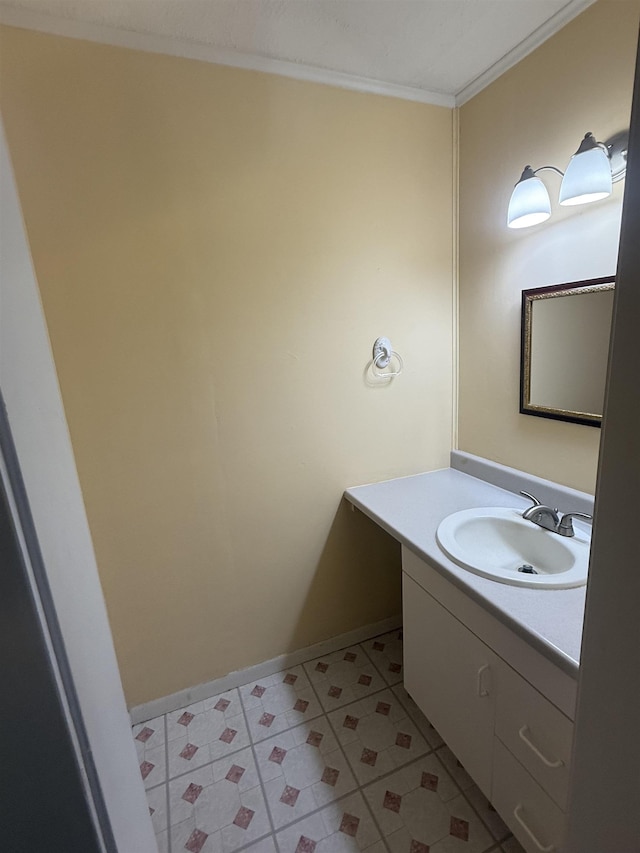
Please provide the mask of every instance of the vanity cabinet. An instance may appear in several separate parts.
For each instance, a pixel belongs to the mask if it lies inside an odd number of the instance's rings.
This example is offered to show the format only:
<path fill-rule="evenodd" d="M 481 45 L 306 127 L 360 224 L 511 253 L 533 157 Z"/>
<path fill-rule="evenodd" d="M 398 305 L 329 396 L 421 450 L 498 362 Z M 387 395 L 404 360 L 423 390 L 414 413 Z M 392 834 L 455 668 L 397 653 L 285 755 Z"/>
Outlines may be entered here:
<path fill-rule="evenodd" d="M 486 796 L 490 797 L 495 707 L 495 697 L 492 681 L 498 659 L 489 648 L 407 575 L 403 573 L 404 686 Z"/>
<path fill-rule="evenodd" d="M 403 547 L 403 594 L 405 687 L 528 853 L 561 853 L 567 803 L 573 724 L 567 712 L 572 710 L 575 697 L 575 680 L 546 660 L 497 619 L 407 549 Z"/>

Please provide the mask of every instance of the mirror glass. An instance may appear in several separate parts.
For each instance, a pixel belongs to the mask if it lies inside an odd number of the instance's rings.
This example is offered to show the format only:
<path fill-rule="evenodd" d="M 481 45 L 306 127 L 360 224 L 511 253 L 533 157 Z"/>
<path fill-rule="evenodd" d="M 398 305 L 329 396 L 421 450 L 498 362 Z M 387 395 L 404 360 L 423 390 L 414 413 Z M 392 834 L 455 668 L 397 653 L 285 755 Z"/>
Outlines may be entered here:
<path fill-rule="evenodd" d="M 522 292 L 522 340 L 520 413 L 597 426 L 601 426 L 614 292 L 614 278 L 610 277 L 528 290 Z"/>

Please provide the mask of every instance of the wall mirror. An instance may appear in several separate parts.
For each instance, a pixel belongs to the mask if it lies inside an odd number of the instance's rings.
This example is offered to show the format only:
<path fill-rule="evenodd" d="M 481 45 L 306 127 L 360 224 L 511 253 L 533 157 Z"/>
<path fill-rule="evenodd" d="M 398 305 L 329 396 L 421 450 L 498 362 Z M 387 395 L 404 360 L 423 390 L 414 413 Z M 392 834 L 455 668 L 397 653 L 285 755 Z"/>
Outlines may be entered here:
<path fill-rule="evenodd" d="M 602 419 L 615 280 L 609 277 L 526 290 L 522 292 L 521 367 L 520 413 L 600 427 Z"/>

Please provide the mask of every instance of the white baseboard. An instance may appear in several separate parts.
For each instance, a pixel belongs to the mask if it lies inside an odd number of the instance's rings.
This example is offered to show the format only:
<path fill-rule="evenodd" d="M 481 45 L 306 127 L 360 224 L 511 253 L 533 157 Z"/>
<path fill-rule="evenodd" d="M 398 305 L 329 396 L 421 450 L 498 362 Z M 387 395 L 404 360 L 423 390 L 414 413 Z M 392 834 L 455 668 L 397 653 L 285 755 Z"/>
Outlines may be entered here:
<path fill-rule="evenodd" d="M 278 672 L 306 662 L 349 646 L 357 644 L 400 627 L 402 623 L 401 614 L 373 624 L 367 625 L 296 651 L 284 654 L 274 658 L 202 684 L 132 707 L 129 712 L 132 724 L 138 724 L 189 705 Z"/>

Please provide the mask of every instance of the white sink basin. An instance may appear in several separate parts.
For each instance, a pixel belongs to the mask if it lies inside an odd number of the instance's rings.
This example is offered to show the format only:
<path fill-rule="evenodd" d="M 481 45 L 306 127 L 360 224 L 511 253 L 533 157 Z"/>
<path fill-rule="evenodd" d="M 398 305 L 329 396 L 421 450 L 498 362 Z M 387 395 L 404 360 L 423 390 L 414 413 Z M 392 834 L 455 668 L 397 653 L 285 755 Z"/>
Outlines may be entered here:
<path fill-rule="evenodd" d="M 470 571 L 503 583 L 535 588 L 568 588 L 584 585 L 587 579 L 590 544 L 590 537 L 577 527 L 575 537 L 563 537 L 523 519 L 520 510 L 506 508 L 477 508 L 454 513 L 443 520 L 437 530 L 437 541 L 442 550 L 457 564 Z M 523 567 L 533 569 L 535 573 L 517 571 Z"/>

